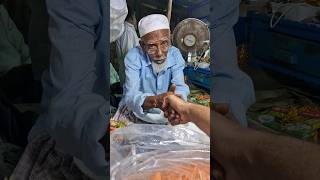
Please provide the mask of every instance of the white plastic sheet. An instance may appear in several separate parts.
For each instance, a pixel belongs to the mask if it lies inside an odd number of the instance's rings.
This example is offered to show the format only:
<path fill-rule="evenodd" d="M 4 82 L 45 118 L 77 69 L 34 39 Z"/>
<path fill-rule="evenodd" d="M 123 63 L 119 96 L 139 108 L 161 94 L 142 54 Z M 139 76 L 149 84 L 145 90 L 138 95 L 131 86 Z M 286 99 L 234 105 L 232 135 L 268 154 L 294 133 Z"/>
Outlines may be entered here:
<path fill-rule="evenodd" d="M 154 151 L 149 153 L 145 153 L 133 156 L 125 160 L 115 169 L 111 173 L 112 180 L 210 180 L 210 151 L 192 150 L 186 150 L 184 151 L 172 151 L 164 152 Z"/>
<path fill-rule="evenodd" d="M 158 178 L 167 174 L 178 179 L 183 176 L 187 177 L 191 180 L 195 177 L 204 176 L 208 174 L 205 169 L 209 168 L 210 154 L 210 139 L 204 134 L 184 126 L 175 127 L 166 125 L 138 124 L 133 124 L 125 128 L 118 129 L 111 134 L 110 144 L 111 172 L 113 180 L 130 179 L 140 179 L 138 180 Z M 194 170 L 195 172 L 182 171 L 185 168 Z M 195 178 L 198 180 L 207 179 L 205 178 Z"/>

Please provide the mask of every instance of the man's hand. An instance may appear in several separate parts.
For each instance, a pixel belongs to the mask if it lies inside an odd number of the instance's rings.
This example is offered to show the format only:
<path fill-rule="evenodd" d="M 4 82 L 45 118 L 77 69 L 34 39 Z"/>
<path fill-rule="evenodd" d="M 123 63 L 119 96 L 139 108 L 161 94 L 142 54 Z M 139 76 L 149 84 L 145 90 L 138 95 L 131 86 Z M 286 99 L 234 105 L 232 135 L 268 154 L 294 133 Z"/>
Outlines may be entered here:
<path fill-rule="evenodd" d="M 170 87 L 169 91 L 165 93 L 158 95 L 154 96 L 150 96 L 146 97 L 146 98 L 142 107 L 143 107 L 144 110 L 155 108 L 158 108 L 164 111 L 164 110 L 166 99 L 169 95 L 173 95 L 174 94 L 176 89 L 176 85 L 174 84 L 173 83 Z"/>
<path fill-rule="evenodd" d="M 189 112 L 189 103 L 183 100 L 175 95 L 169 95 L 166 99 L 165 104 L 166 106 L 164 107 L 165 111 L 165 115 L 168 119 L 171 124 L 173 125 L 182 124 L 186 123 L 190 121 Z M 174 111 L 174 113 L 171 112 Z"/>
<path fill-rule="evenodd" d="M 180 94 L 175 94 L 176 86 L 175 84 L 172 84 L 169 90 L 170 94 L 164 98 L 163 99 L 161 110 L 164 111 L 164 114 L 166 118 L 171 119 L 177 118 L 178 120 L 180 117 L 180 116 L 171 106 L 170 108 L 168 98 L 170 95 L 174 95 L 180 98 L 181 99 L 183 99 L 183 96 Z"/>
<path fill-rule="evenodd" d="M 176 89 L 176 85 L 174 84 L 173 83 L 170 87 L 168 92 L 161 94 L 157 96 L 156 95 L 157 101 L 157 108 L 159 108 L 163 110 L 163 108 L 165 105 L 165 104 L 167 97 L 174 94 Z"/>

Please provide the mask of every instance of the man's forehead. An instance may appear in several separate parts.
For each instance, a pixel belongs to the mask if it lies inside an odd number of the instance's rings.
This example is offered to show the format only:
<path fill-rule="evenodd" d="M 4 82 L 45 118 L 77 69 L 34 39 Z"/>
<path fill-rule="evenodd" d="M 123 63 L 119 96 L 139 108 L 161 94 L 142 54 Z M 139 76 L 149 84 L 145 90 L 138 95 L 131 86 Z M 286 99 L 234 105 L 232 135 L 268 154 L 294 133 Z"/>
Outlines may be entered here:
<path fill-rule="evenodd" d="M 164 30 L 159 30 L 151 32 L 147 34 L 141 38 L 144 42 L 148 42 L 152 41 L 153 42 L 160 41 L 164 41 L 170 39 L 170 31 L 166 29 L 162 29 Z"/>

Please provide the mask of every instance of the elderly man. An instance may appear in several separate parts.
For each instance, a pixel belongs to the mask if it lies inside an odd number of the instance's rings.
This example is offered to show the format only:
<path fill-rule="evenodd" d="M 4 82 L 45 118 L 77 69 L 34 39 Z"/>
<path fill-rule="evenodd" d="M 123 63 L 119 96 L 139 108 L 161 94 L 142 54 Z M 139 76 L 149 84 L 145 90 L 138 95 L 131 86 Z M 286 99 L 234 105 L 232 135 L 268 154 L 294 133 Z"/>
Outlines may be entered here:
<path fill-rule="evenodd" d="M 126 81 L 124 87 L 124 99 L 122 103 L 125 103 L 133 112 L 138 118 L 151 123 L 166 123 L 164 116 L 162 120 L 153 117 L 160 117 L 158 116 L 151 116 L 155 114 L 158 115 L 163 113 L 160 109 L 165 98 L 166 98 L 170 87 L 173 83 L 175 88 L 171 88 L 171 93 L 175 93 L 185 100 L 186 100 L 189 93 L 189 87 L 185 84 L 183 70 L 185 66 L 185 62 L 179 50 L 171 45 L 170 38 L 170 31 L 168 19 L 164 15 L 156 14 L 152 14 L 141 19 L 138 24 L 139 33 L 141 37 L 140 46 L 134 48 L 130 50 L 125 58 L 126 76 Z"/>

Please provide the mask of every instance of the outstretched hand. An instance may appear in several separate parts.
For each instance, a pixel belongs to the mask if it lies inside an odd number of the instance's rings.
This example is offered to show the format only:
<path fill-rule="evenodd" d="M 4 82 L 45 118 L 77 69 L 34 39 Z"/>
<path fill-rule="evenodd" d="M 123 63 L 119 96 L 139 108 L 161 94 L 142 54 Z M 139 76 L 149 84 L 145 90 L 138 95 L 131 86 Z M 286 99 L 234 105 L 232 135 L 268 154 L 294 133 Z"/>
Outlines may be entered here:
<path fill-rule="evenodd" d="M 176 95 L 169 95 L 166 99 L 164 104 L 164 108 L 165 117 L 167 117 L 170 123 L 173 125 L 183 124 L 188 122 L 190 121 L 189 114 L 189 109 L 188 103 L 178 96 Z"/>

